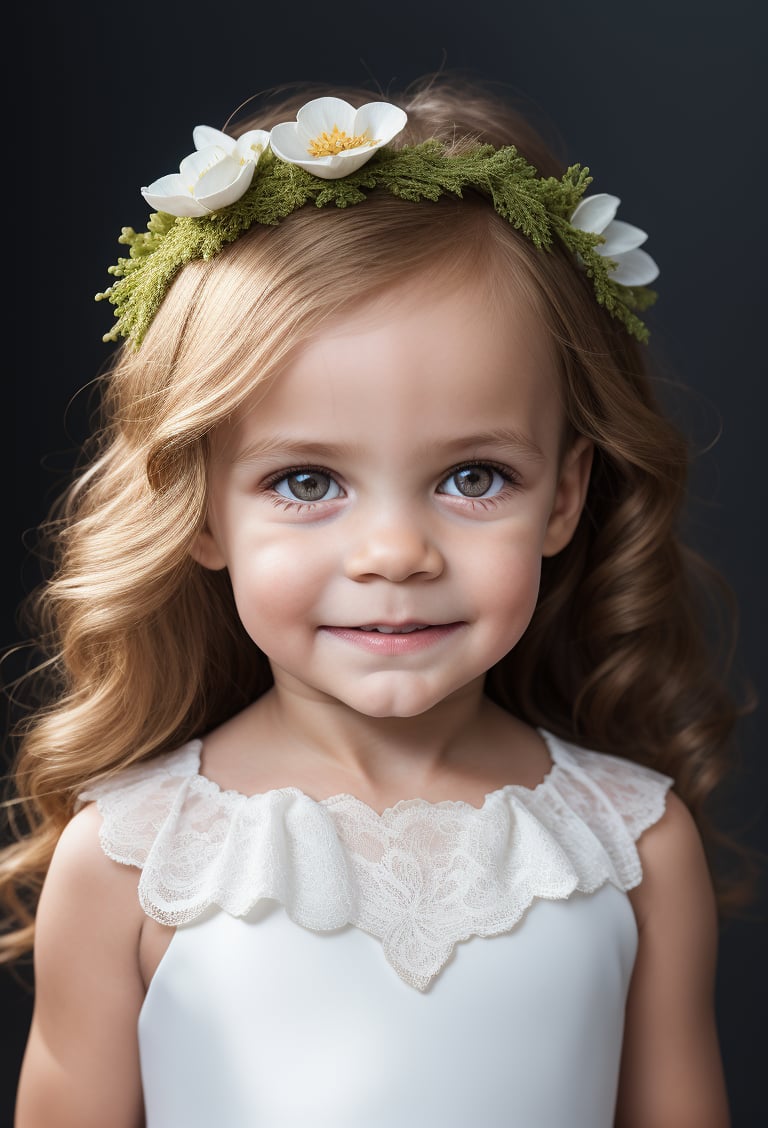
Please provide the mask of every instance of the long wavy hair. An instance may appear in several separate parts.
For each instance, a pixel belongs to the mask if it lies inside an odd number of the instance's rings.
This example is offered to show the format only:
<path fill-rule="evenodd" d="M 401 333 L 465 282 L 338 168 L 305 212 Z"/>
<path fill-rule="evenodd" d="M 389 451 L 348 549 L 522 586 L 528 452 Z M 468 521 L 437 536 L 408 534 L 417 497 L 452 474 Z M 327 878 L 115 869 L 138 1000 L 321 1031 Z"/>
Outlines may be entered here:
<path fill-rule="evenodd" d="M 87 782 L 118 772 L 202 734 L 243 708 L 271 685 L 270 667 L 238 620 L 227 574 L 202 569 L 188 551 L 206 516 L 208 447 L 211 432 L 237 410 L 256 385 L 278 373 L 292 349 L 327 319 L 419 273 L 486 280 L 499 302 L 514 292 L 532 301 L 559 357 L 563 402 L 571 430 L 594 441 L 595 456 L 586 505 L 576 535 L 560 555 L 544 560 L 539 603 L 524 638 L 487 676 L 488 696 L 521 718 L 579 744 L 643 762 L 671 775 L 709 841 L 715 840 L 703 814 L 706 801 L 729 767 L 729 737 L 738 713 L 718 653 L 699 626 L 713 600 L 731 617 L 725 585 L 678 538 L 690 453 L 687 439 L 662 413 L 646 369 L 645 351 L 596 304 L 590 284 L 565 251 L 539 252 L 478 196 L 414 204 L 374 192 L 363 206 L 298 210 L 275 228 L 253 228 L 209 262 L 191 262 L 179 273 L 140 348 L 118 348 L 100 387 L 101 417 L 81 469 L 40 531 L 52 554 L 53 570 L 30 601 L 32 637 L 44 656 L 32 675 L 40 696 L 18 726 L 11 811 L 14 841 L 2 851 L 0 894 L 9 926 L 0 945 L 0 958 L 15 959 L 32 945 L 36 901 L 56 843 Z M 444 79 L 417 84 L 397 100 L 408 113 L 408 125 L 392 144 L 410 144 L 435 136 L 457 153 L 478 142 L 515 145 L 542 175 L 560 175 L 563 167 L 522 114 L 491 91 Z M 230 130 L 235 133 L 293 118 L 298 107 L 318 90 L 278 91 L 265 110 Z M 368 89 L 338 92 L 356 104 L 373 99 Z"/>

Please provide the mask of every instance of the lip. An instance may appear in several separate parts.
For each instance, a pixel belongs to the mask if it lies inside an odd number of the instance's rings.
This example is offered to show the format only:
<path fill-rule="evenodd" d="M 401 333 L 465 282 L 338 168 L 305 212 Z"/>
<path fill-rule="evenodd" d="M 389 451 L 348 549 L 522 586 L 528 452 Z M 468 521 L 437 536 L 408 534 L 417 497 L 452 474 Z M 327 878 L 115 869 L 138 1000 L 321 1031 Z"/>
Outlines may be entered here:
<path fill-rule="evenodd" d="M 376 625 L 397 628 L 418 626 L 422 629 L 403 634 L 368 631 L 355 627 L 322 626 L 320 630 L 342 643 L 354 646 L 367 652 L 385 656 L 397 656 L 419 652 L 432 646 L 450 637 L 465 625 L 461 622 L 442 624 L 425 624 L 412 620 L 400 624 L 377 622 Z"/>

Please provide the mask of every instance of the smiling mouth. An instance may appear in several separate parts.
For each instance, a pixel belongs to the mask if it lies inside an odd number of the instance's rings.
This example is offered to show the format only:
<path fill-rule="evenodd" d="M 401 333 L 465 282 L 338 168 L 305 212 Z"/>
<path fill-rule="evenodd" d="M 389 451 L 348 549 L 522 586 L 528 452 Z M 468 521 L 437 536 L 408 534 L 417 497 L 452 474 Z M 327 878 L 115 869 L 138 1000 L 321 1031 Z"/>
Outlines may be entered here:
<path fill-rule="evenodd" d="M 369 632 L 376 632 L 384 634 L 407 634 L 427 629 L 433 624 L 412 624 L 393 625 L 377 624 L 363 625 L 351 629 Z"/>
<path fill-rule="evenodd" d="M 438 644 L 452 636 L 466 624 L 460 622 L 442 623 L 434 624 L 410 621 L 397 624 L 387 623 L 370 623 L 357 626 L 342 627 L 326 626 L 321 629 L 341 642 L 355 646 L 371 654 L 393 658 L 419 652 Z"/>

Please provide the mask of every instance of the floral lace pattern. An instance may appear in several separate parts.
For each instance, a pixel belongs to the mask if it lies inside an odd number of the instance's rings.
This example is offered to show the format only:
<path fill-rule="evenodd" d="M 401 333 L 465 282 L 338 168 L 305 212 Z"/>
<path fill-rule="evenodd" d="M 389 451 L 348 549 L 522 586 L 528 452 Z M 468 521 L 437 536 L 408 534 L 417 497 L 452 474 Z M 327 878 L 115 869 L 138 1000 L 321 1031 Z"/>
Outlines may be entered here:
<path fill-rule="evenodd" d="M 624 892 L 639 884 L 643 875 L 635 842 L 663 814 L 670 778 L 629 761 L 579 748 L 542 731 L 552 758 L 552 769 L 534 790 L 512 784 L 488 794 L 481 809 L 461 801 L 402 800 L 381 814 L 349 794 L 318 801 L 291 787 L 250 796 L 223 790 L 199 774 L 201 742 L 195 741 L 83 791 L 81 802 L 96 800 L 102 818 L 101 845 L 111 859 L 141 868 L 139 895 L 144 912 L 165 925 L 186 924 L 214 905 L 235 916 L 244 916 L 259 900 L 272 899 L 283 905 L 290 918 L 307 929 L 326 931 L 352 924 L 380 940 L 387 960 L 406 983 L 423 991 L 449 958 L 455 944 L 472 936 L 490 936 L 511 930 L 536 899 L 567 899 L 573 892 L 590 893 L 609 882 Z"/>

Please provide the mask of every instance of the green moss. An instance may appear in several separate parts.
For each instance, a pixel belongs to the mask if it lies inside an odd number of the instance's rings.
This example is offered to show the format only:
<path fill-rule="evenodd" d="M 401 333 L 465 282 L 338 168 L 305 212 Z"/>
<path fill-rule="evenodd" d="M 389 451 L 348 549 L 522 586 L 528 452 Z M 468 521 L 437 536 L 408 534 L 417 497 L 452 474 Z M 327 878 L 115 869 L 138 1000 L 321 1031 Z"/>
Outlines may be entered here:
<path fill-rule="evenodd" d="M 359 170 L 336 180 L 322 180 L 300 168 L 275 159 L 268 150 L 260 160 L 250 187 L 238 201 L 212 215 L 198 218 L 177 218 L 161 212 L 151 214 L 146 233 L 124 228 L 118 242 L 128 246 L 130 254 L 108 270 L 118 280 L 96 298 L 113 304 L 116 322 L 105 341 L 126 337 L 138 347 L 178 270 L 193 259 L 209 259 L 255 224 L 274 225 L 299 208 L 309 204 L 344 208 L 364 202 L 371 191 L 384 190 L 409 201 L 436 200 L 447 193 L 460 197 L 467 188 L 488 196 L 497 212 L 544 252 L 557 240 L 580 260 L 594 288 L 597 301 L 641 341 L 648 340 L 648 330 L 635 311 L 647 308 L 657 295 L 645 287 L 624 287 L 610 277 L 611 262 L 596 251 L 603 237 L 574 228 L 569 220 L 591 180 L 588 169 L 574 164 L 559 178 L 544 178 L 511 146 L 498 149 L 485 145 L 461 156 L 445 156 L 440 142 L 430 141 L 398 150 L 382 148 Z"/>

